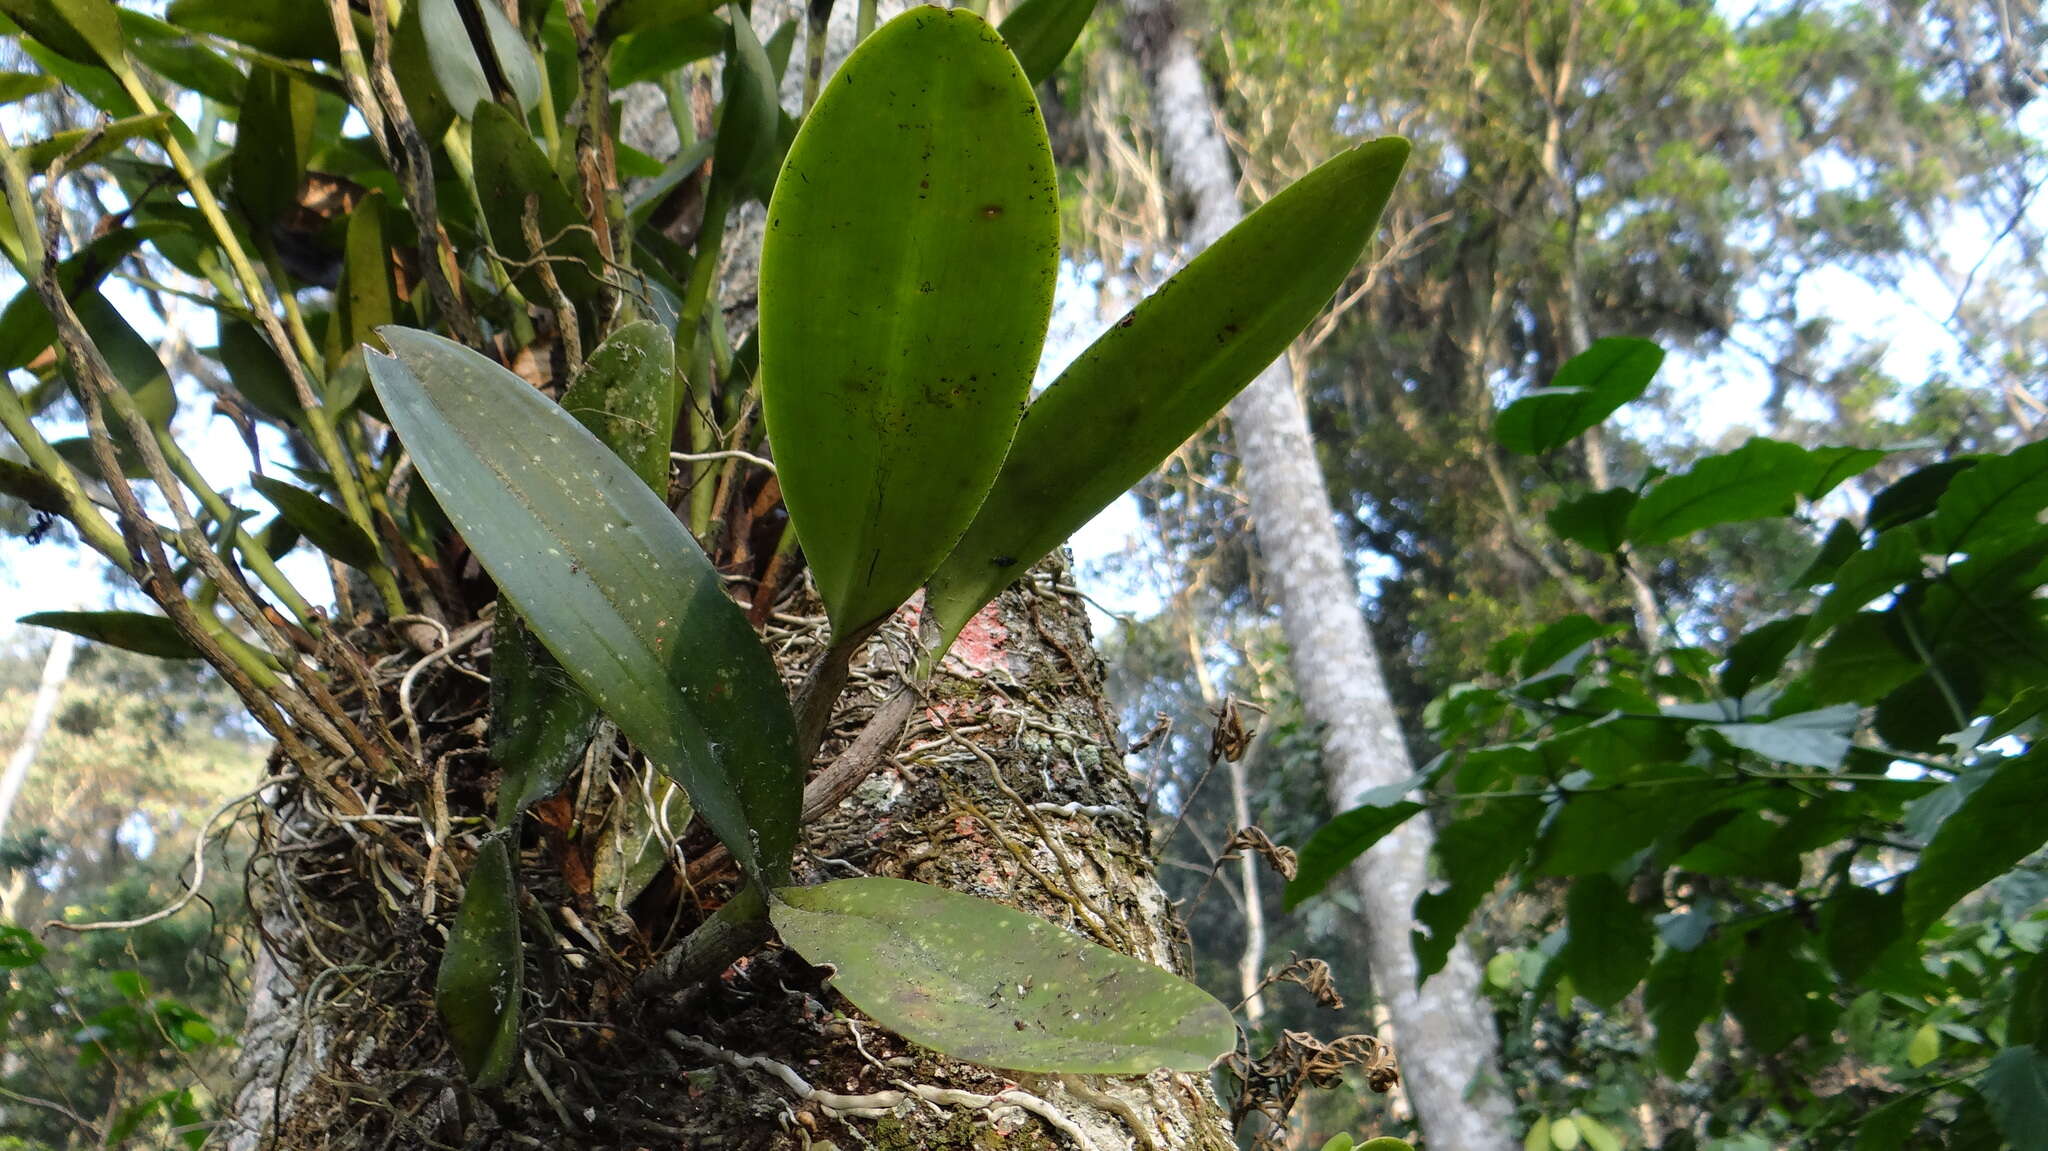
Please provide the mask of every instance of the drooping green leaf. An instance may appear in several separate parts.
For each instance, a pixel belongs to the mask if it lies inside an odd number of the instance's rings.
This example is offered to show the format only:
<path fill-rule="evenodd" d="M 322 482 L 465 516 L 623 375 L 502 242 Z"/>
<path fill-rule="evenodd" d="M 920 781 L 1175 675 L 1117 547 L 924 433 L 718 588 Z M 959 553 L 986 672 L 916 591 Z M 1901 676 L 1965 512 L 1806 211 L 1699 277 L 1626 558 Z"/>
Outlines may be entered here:
<path fill-rule="evenodd" d="M 779 133 L 783 113 L 778 99 L 779 71 L 742 10 L 736 8 L 725 28 L 724 52 L 727 63 L 723 76 L 723 99 L 714 150 L 713 181 L 715 193 L 734 203 L 748 189 L 772 187 L 776 165 L 781 153 Z M 792 224 L 801 227 L 806 217 L 802 209 L 793 209 Z M 828 127 L 819 131 L 844 131 Z M 845 111 L 834 114 L 844 119 Z M 849 57 L 848 65 L 859 57 Z"/>
<path fill-rule="evenodd" d="M 1561 537 L 1603 554 L 1612 554 L 1627 540 L 1627 521 L 1639 497 L 1634 491 L 1626 488 L 1615 488 L 1581 497 L 1561 503 L 1546 514 L 1546 523 Z"/>
<path fill-rule="evenodd" d="M 160 224 L 141 227 L 114 229 L 92 240 L 57 266 L 57 279 L 66 297 L 76 304 L 86 292 L 96 290 L 107 274 L 142 243 L 166 230 Z M 34 286 L 23 286 L 0 312 L 0 373 L 27 366 L 53 344 L 56 338 L 55 323 Z"/>
<path fill-rule="evenodd" d="M 1550 385 L 1525 395 L 1500 412 L 1494 427 L 1495 440 L 1512 452 L 1532 455 L 1553 451 L 1604 420 L 1618 408 L 1643 394 L 1664 359 L 1663 349 L 1648 340 L 1608 337 L 1597 342 L 1564 364 Z"/>
<path fill-rule="evenodd" d="M 1697 1028 L 1719 1008 L 1724 985 L 1723 958 L 1718 947 L 1704 944 L 1690 950 L 1666 949 L 1648 969 L 1644 991 L 1644 1007 L 1655 1030 L 1655 1055 L 1659 1069 L 1670 1079 L 1682 1081 L 1698 1053 Z"/>
<path fill-rule="evenodd" d="M 111 610 L 107 611 L 59 611 L 34 613 L 20 618 L 19 623 L 65 631 L 89 640 L 156 658 L 177 659 L 199 659 L 202 655 L 167 617 L 133 611 Z"/>
<path fill-rule="evenodd" d="M 1560 956 L 1578 994 L 1605 1011 L 1631 991 L 1650 968 L 1655 932 L 1647 916 L 1631 902 L 1625 888 L 1604 873 L 1577 879 L 1567 896 L 1568 939 Z"/>
<path fill-rule="evenodd" d="M 1998 1127 L 2013 1151 L 2041 1151 L 2048 1148 L 2048 1053 L 2033 1045 L 2018 1045 L 2005 1048 L 1994 1058 L 1976 1083 Z"/>
<path fill-rule="evenodd" d="M 349 347 L 364 345 L 383 351 L 383 342 L 375 330 L 393 322 L 396 296 L 391 269 L 391 256 L 385 234 L 384 219 L 385 196 L 375 189 L 363 197 L 349 217 L 345 240 L 343 280 L 347 323 L 346 336 Z"/>
<path fill-rule="evenodd" d="M 215 51 L 192 38 L 189 32 L 144 13 L 125 8 L 119 11 L 119 20 L 131 54 L 152 71 L 177 85 L 229 106 L 238 106 L 241 102 L 245 79 L 244 73 Z"/>
<path fill-rule="evenodd" d="M 1844 459 L 1840 449 L 1805 449 L 1792 444 L 1756 437 L 1732 452 L 1703 459 L 1686 472 L 1663 479 L 1642 496 L 1629 516 L 1629 538 L 1640 544 L 1662 543 L 1717 524 L 1789 515 L 1798 498 L 1840 481 L 1859 463 L 1866 468 L 1882 457 Z"/>
<path fill-rule="evenodd" d="M 1026 411 L 1003 469 L 966 534 L 929 583 L 926 602 L 948 639 L 1003 588 L 1154 467 L 1209 420 L 1313 319 L 1355 264 L 1371 236 L 1409 153 L 1406 140 L 1387 138 L 1363 144 L 1324 163 L 1243 220 L 1096 341 Z"/>
<path fill-rule="evenodd" d="M 573 301 L 588 302 L 597 296 L 602 262 L 587 222 L 527 128 L 504 107 L 486 102 L 476 106 L 472 128 L 476 182 L 495 250 L 510 262 L 515 283 L 529 300 L 542 301 L 550 298 L 533 261 L 538 254 L 554 258 L 550 264 L 564 293 Z M 528 197 L 536 198 L 538 231 L 548 247 L 546 253 L 535 253 L 524 237 L 524 216 Z"/>
<path fill-rule="evenodd" d="M 19 152 L 30 171 L 44 172 L 60 157 L 65 159 L 70 170 L 75 171 L 118 152 L 132 140 L 152 137 L 173 118 L 167 111 L 152 114 L 128 116 L 109 122 L 102 131 L 98 127 L 66 130 L 41 137 L 24 145 Z"/>
<path fill-rule="evenodd" d="M 1024 0 L 999 24 L 999 32 L 1024 68 L 1027 79 L 1034 87 L 1052 76 L 1069 53 L 1096 7 L 1096 0 Z"/>
<path fill-rule="evenodd" d="M 723 6 L 724 0 L 614 0 L 606 5 L 596 24 L 597 36 L 610 41 L 633 32 L 713 15 Z"/>
<path fill-rule="evenodd" d="M 1478 805 L 1476 811 L 1445 826 L 1437 838 L 1436 850 L 1447 882 L 1443 888 L 1425 893 L 1416 900 L 1416 921 L 1425 929 L 1412 932 L 1412 943 L 1419 962 L 1418 979 L 1425 979 L 1441 969 L 1467 920 L 1511 865 L 1526 852 L 1544 813 L 1541 802 L 1501 798 Z"/>
<path fill-rule="evenodd" d="M 1835 986 L 1818 963 L 1806 954 L 1803 945 L 1806 934 L 1802 925 L 1790 919 L 1781 919 L 1749 933 L 1726 994 L 1728 1007 L 1753 1049 L 1766 1056 L 1783 1050 L 1802 1034 L 1827 1032 L 1838 1012 L 1831 997 Z"/>
<path fill-rule="evenodd" d="M 1291 910 L 1307 898 L 1318 893 L 1353 860 L 1422 809 L 1421 803 L 1409 801 L 1385 806 L 1362 806 L 1340 814 L 1321 827 L 1299 851 L 1297 875 L 1287 883 L 1284 898 L 1286 907 Z"/>
<path fill-rule="evenodd" d="M 646 28 L 626 34 L 612 46 L 607 58 L 609 79 L 614 88 L 660 77 L 685 65 L 718 54 L 726 43 L 728 29 L 725 21 L 708 14 Z"/>
<path fill-rule="evenodd" d="M 666 328 L 650 321 L 637 321 L 619 327 L 594 350 L 561 400 L 562 407 L 609 447 L 656 493 L 666 497 L 675 375 L 674 344 Z"/>
<path fill-rule="evenodd" d="M 76 297 L 72 302 L 83 328 L 101 354 L 116 381 L 131 395 L 145 420 L 157 428 L 167 427 L 176 411 L 176 395 L 167 372 L 154 347 L 138 333 L 101 292 L 95 291 Z M 112 432 L 118 443 L 129 442 L 127 426 L 116 422 Z"/>
<path fill-rule="evenodd" d="M 1709 725 L 1709 729 L 1736 746 L 1783 764 L 1829 769 L 1837 768 L 1851 747 L 1851 736 L 1859 720 L 1861 709 L 1856 703 L 1845 704 L 1799 713 L 1760 723 L 1736 723 Z"/>
<path fill-rule="evenodd" d="M 1907 930 L 1916 938 L 1959 899 L 2008 871 L 2048 841 L 2048 819 L 2042 818 L 2042 798 L 2048 795 L 2048 755 L 2038 749 L 2004 761 L 1970 794 L 1953 814 L 1941 822 L 1906 881 L 1904 916 Z"/>
<path fill-rule="evenodd" d="M 784 874 L 793 841 L 803 781 L 787 699 L 767 653 L 723 587 L 723 582 L 660 497 L 576 420 L 511 373 L 463 346 L 420 332 L 394 327 L 383 332 L 396 357 L 372 356 L 369 372 L 386 411 L 451 521 L 548 649 L 653 762 L 684 786 L 704 821 L 754 876 L 771 883 Z"/>
<path fill-rule="evenodd" d="M 499 827 L 511 826 L 522 811 L 559 791 L 588 746 L 598 723 L 597 707 L 532 634 L 516 607 L 501 601 L 494 624 L 491 673 L 491 757 L 501 770 L 496 818 Z"/>
<path fill-rule="evenodd" d="M 1866 514 L 1867 528 L 1881 532 L 1923 517 L 1933 512 L 1942 496 L 1956 477 L 1980 463 L 1982 457 L 1964 456 L 1936 462 L 1909 473 L 1877 493 L 1872 499 Z"/>
<path fill-rule="evenodd" d="M 216 353 L 235 389 L 261 413 L 281 422 L 295 423 L 302 411 L 297 401 L 295 389 L 287 370 L 263 335 L 250 323 L 237 319 L 223 319 L 219 326 L 219 343 Z"/>
<path fill-rule="evenodd" d="M 524 111 L 531 112 L 538 104 L 542 79 L 531 50 L 499 6 L 491 0 L 481 0 L 474 5 L 493 59 L 483 61 L 459 6 L 464 0 L 420 0 L 420 25 L 433 75 L 456 114 L 469 120 L 480 106 L 493 100 L 490 76 L 496 70 Z"/>
<path fill-rule="evenodd" d="M 518 890 L 508 829 L 485 837 L 466 880 L 466 891 L 449 936 L 436 978 L 435 1002 L 467 1078 L 473 1086 L 493 1086 L 505 1080 L 517 1053 L 523 1010 L 523 949 L 518 909 Z"/>
<path fill-rule="evenodd" d="M 833 985 L 878 1022 L 915 1042 L 954 1058 L 1014 1071 L 1139 1075 L 1162 1069 L 1198 1073 L 1235 1047 L 1238 1032 L 1227 1010 L 1197 987 L 1149 964 L 1081 939 L 1036 916 L 939 887 L 886 878 L 858 878 L 777 891 L 770 915 L 785 941 L 813 964 L 833 966 Z"/>
<path fill-rule="evenodd" d="M 172 0 L 164 16 L 170 23 L 196 31 L 214 34 L 258 49 L 272 55 L 289 59 L 334 60 L 338 58 L 337 40 L 326 3 L 321 0 Z"/>
<path fill-rule="evenodd" d="M 119 26 L 117 9 L 107 0 L 0 0 L 0 10 L 42 45 L 72 61 L 90 65 L 104 64 L 117 69 L 124 67 L 124 39 Z"/>
<path fill-rule="evenodd" d="M 764 412 L 787 506 L 838 634 L 848 634 L 894 610 L 935 570 L 980 505 L 1010 443 L 1048 321 L 1058 262 L 1057 190 L 1043 121 L 1015 60 L 980 18 L 963 9 L 914 8 L 861 43 L 822 92 L 790 151 L 771 202 L 762 250 L 760 340 Z"/>
<path fill-rule="evenodd" d="M 271 477 L 252 475 L 249 481 L 304 537 L 325 554 L 359 570 L 371 571 L 382 562 L 375 542 L 341 510 L 313 493 Z"/>
<path fill-rule="evenodd" d="M 295 73 L 260 63 L 251 69 L 237 123 L 237 135 L 230 166 L 233 196 L 255 227 L 266 229 L 297 202 L 298 190 L 312 153 L 316 111 L 314 89 Z"/>
<path fill-rule="evenodd" d="M 1938 554 L 1973 553 L 2012 535 L 2038 527 L 2043 509 L 2048 507 L 2048 440 L 2025 444 L 2008 455 L 1986 459 L 1953 478 L 1940 497 L 1929 525 L 1929 551 Z"/>

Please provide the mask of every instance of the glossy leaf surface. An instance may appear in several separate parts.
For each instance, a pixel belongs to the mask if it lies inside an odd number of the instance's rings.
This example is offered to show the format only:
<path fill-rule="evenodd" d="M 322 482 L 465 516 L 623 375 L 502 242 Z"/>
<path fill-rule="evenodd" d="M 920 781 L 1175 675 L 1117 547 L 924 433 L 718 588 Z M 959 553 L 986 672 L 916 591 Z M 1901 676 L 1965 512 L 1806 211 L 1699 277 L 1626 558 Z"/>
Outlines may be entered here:
<path fill-rule="evenodd" d="M 1057 196 L 1050 150 L 1034 97 L 1015 59 L 981 18 L 962 10 L 918 8 L 890 22 L 856 49 L 825 89 L 790 150 L 771 203 L 762 256 L 760 342 L 765 415 L 785 498 L 835 628 L 843 635 L 895 609 L 933 572 L 975 513 L 1009 446 L 1048 322 L 1058 258 Z"/>
<path fill-rule="evenodd" d="M 1280 354 L 1322 308 L 1353 267 L 1371 236 L 1409 153 L 1407 141 L 1389 137 L 1352 149 L 1318 167 L 1246 218 L 1103 335 L 1027 409 L 1003 469 L 967 532 L 929 583 L 927 600 L 948 639 L 1004 587 L 1162 461 Z"/>
<path fill-rule="evenodd" d="M 1601 422 L 1621 406 L 1643 394 L 1662 362 L 1664 351 L 1651 341 L 1626 338 L 1601 339 L 1562 366 L 1549 386 L 1522 396 L 1499 413 L 1494 428 L 1495 438 L 1504 448 L 1522 454 L 1539 454 L 1555 450 Z"/>
<path fill-rule="evenodd" d="M 383 332 L 396 356 L 370 356 L 370 374 L 388 415 L 451 521 L 548 649 L 650 759 L 684 786 L 706 823 L 753 875 L 773 882 L 784 871 L 793 842 L 802 784 L 787 698 L 766 652 L 711 565 L 660 497 L 575 419 L 505 369 L 457 343 L 395 326 Z"/>
<path fill-rule="evenodd" d="M 781 936 L 811 963 L 835 967 L 833 985 L 878 1022 L 917 1043 L 954 1058 L 1009 1070 L 1087 1074 L 1145 1074 L 1160 1068 L 1198 1073 L 1234 1047 L 1238 1033 L 1228 1011 L 1200 989 L 1154 966 L 1079 938 L 1039 918 L 993 902 L 929 885 L 887 878 L 860 878 L 778 891 L 770 913 Z"/>
<path fill-rule="evenodd" d="M 202 655 L 168 618 L 148 613 L 118 610 L 104 611 L 59 611 L 34 613 L 20 618 L 19 623 L 65 631 L 92 641 L 153 657 L 173 659 L 198 659 Z"/>
<path fill-rule="evenodd" d="M 491 1086 L 502 1082 L 510 1071 L 517 1052 L 523 1004 L 523 950 L 517 904 L 518 890 L 507 831 L 486 837 L 466 878 L 466 890 L 449 935 L 436 980 L 435 1001 L 468 1081 L 475 1086 Z"/>

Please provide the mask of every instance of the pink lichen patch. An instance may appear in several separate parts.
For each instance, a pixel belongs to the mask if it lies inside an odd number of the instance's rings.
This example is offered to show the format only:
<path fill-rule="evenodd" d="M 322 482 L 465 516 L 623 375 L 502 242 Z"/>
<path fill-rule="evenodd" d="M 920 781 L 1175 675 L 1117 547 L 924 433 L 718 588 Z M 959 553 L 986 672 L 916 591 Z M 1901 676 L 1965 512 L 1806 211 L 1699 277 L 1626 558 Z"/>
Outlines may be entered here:
<path fill-rule="evenodd" d="M 984 675 L 1002 665 L 1010 634 L 1002 621 L 996 603 L 991 603 L 968 622 L 954 642 L 948 657 L 970 672 Z"/>

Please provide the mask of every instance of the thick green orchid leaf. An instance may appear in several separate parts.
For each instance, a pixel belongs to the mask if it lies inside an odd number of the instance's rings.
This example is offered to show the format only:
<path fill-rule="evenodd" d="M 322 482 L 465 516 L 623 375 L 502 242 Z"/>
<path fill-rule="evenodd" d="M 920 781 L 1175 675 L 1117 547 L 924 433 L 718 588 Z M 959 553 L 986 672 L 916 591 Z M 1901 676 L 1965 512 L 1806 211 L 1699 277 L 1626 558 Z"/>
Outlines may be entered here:
<path fill-rule="evenodd" d="M 369 356 L 370 376 L 387 413 L 445 512 L 497 583 L 574 680 L 660 768 L 684 786 L 704 820 L 754 877 L 773 883 L 785 872 L 795 834 L 803 780 L 787 698 L 769 657 L 717 573 L 660 497 L 574 418 L 505 369 L 460 344 L 395 326 L 382 333 L 395 354 Z"/>
<path fill-rule="evenodd" d="M 161 111 L 153 114 L 128 116 L 99 126 L 62 131 L 37 139 L 22 146 L 20 153 L 29 171 L 39 173 L 45 171 L 59 158 L 64 159 L 69 170 L 76 171 L 124 149 L 131 140 L 152 137 L 173 119 L 170 112 Z"/>
<path fill-rule="evenodd" d="M 420 0 L 419 20 L 433 74 L 456 114 L 469 119 L 479 106 L 491 102 L 490 68 L 482 61 L 459 6 L 464 0 Z M 513 24 L 493 0 L 483 0 L 475 5 L 497 68 L 522 109 L 530 113 L 539 103 L 541 76 L 537 61 Z"/>
<path fill-rule="evenodd" d="M 491 675 L 491 759 L 502 769 L 496 810 L 499 827 L 509 825 L 526 809 L 560 790 L 587 748 L 597 725 L 598 709 L 533 635 L 517 608 L 501 600 L 494 624 Z"/>
<path fill-rule="evenodd" d="M 335 32 L 325 0 L 172 0 L 165 13 L 166 21 L 184 28 L 216 35 L 286 59 L 336 60 L 339 54 Z"/>
<path fill-rule="evenodd" d="M 1008 15 L 999 26 L 999 31 L 1024 68 L 1028 79 L 1034 86 L 1051 77 L 1068 54 L 1096 8 L 1097 0 L 1026 0 Z"/>
<path fill-rule="evenodd" d="M 275 506 L 280 514 L 321 552 L 363 572 L 373 570 L 382 562 L 373 540 L 341 510 L 313 493 L 271 477 L 255 475 L 250 478 L 251 485 Z"/>
<path fill-rule="evenodd" d="M 263 335 L 251 324 L 241 319 L 225 318 L 219 322 L 219 341 L 215 352 L 236 391 L 260 413 L 280 422 L 295 423 L 302 414 L 293 383 L 284 365 Z"/>
<path fill-rule="evenodd" d="M 611 41 L 628 34 L 712 15 L 723 5 L 723 0 L 613 0 L 604 7 L 597 21 L 596 32 L 600 39 Z"/>
<path fill-rule="evenodd" d="M 1160 1068 L 1197 1073 L 1235 1048 L 1238 1033 L 1228 1010 L 1194 985 L 1152 965 L 1079 938 L 1034 915 L 944 888 L 888 878 L 859 878 L 779 890 L 771 904 L 771 917 L 781 936 L 809 962 L 836 968 L 832 984 L 860 1009 L 906 1038 L 951 1057 L 1013 1071 L 1144 1075 Z"/>
<path fill-rule="evenodd" d="M 153 657 L 169 659 L 199 659 L 201 654 L 170 619 L 149 613 L 113 610 L 109 611 L 58 611 L 34 613 L 20 618 L 19 623 L 64 631 L 95 642 Z"/>
<path fill-rule="evenodd" d="M 618 327 L 593 351 L 561 400 L 561 406 L 631 467 L 657 494 L 666 495 L 675 379 L 674 342 L 665 327 L 651 321 L 636 321 Z"/>
<path fill-rule="evenodd" d="M 254 226 L 265 230 L 297 202 L 298 191 L 312 152 L 316 113 L 314 88 L 297 76 L 279 68 L 259 64 L 251 69 L 237 123 L 237 136 L 230 164 L 233 196 Z"/>
<path fill-rule="evenodd" d="M 45 47 L 74 62 L 96 66 L 104 64 L 118 70 L 124 67 L 124 38 L 120 29 L 117 10 L 109 0 L 0 0 L 0 11 Z"/>
<path fill-rule="evenodd" d="M 492 672 L 492 757 L 504 773 L 498 801 L 498 822 L 505 825 L 534 803 L 558 791 L 585 750 L 595 729 L 597 708 L 537 640 L 515 607 L 501 602 L 495 626 Z M 597 348 L 563 398 L 561 406 L 626 463 L 658 494 L 664 493 L 668 465 L 666 429 L 673 387 L 673 345 L 667 331 L 644 320 L 620 327 Z"/>
<path fill-rule="evenodd" d="M 385 195 L 374 189 L 359 202 L 349 218 L 346 232 L 343 280 L 347 343 L 352 348 L 359 344 L 382 350 L 382 341 L 375 332 L 395 319 L 396 296 L 384 221 Z"/>
<path fill-rule="evenodd" d="M 975 513 L 1007 450 L 1047 326 L 1058 257 L 1057 192 L 1045 127 L 1020 66 L 989 27 L 971 12 L 920 7 L 893 20 L 859 46 L 825 88 L 790 149 L 771 202 L 762 256 L 760 338 L 764 411 L 787 505 L 837 632 L 847 634 L 894 610 L 933 572 Z"/>
<path fill-rule="evenodd" d="M 512 833 L 501 831 L 485 838 L 467 878 L 467 887 L 437 973 L 435 1001 L 469 1083 L 477 1087 L 501 1084 L 510 1071 L 518 1048 L 523 1004 L 523 949 L 518 912 L 518 889 L 509 838 Z"/>
<path fill-rule="evenodd" d="M 1410 151 L 1406 140 L 1386 137 L 1352 149 L 1318 167 L 1254 212 L 1106 332 L 1027 409 L 1001 473 L 969 529 L 930 581 L 926 598 L 948 642 L 982 606 L 1195 433 L 1280 353 L 1318 313 L 1351 270 L 1372 234 Z"/>
<path fill-rule="evenodd" d="M 475 177 L 494 249 L 505 259 L 519 289 L 530 301 L 547 301 L 549 296 L 533 261 L 538 256 L 553 257 L 551 266 L 563 291 L 577 303 L 592 300 L 601 286 L 593 273 L 603 265 L 587 221 L 526 127 L 503 106 L 487 103 L 476 106 L 473 130 Z M 537 198 L 538 228 L 548 251 L 536 254 L 524 238 L 525 203 L 529 196 Z"/>
<path fill-rule="evenodd" d="M 1664 359 L 1663 349 L 1648 340 L 1609 337 L 1595 342 L 1589 349 L 1564 363 L 1548 387 L 1537 389 L 1511 403 L 1497 418 L 1493 435 L 1502 446 L 1519 454 L 1539 454 L 1555 450 L 1604 420 L 1618 408 L 1643 394 Z"/>

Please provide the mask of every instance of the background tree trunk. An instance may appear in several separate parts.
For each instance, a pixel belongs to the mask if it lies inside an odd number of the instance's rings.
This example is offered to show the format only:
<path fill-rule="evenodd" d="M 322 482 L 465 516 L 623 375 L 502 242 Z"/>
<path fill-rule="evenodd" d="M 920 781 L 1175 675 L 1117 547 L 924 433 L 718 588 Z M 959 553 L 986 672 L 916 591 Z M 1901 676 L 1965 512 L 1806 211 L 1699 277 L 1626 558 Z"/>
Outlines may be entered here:
<path fill-rule="evenodd" d="M 1284 356 L 1261 375 L 1229 408 L 1243 486 L 1249 499 L 1259 547 L 1292 652 L 1291 664 L 1307 715 L 1323 728 L 1325 774 L 1331 801 L 1338 811 L 1356 806 L 1365 790 L 1410 778 L 1413 769 L 1334 527 L 1305 414 Z M 1415 898 L 1426 888 L 1432 835 L 1427 823 L 1415 819 L 1382 840 L 1346 873 L 1366 912 L 1372 982 L 1392 1014 L 1396 1052 L 1407 1088 L 1431 1147 L 1461 1151 L 1507 1151 L 1512 1145 L 1513 1103 L 1499 1080 L 1495 1027 L 1481 990 L 1479 967 L 1461 942 L 1443 970 L 1419 987 L 1410 934 Z M 1125 40 L 1151 85 L 1160 152 L 1171 180 L 1193 209 L 1182 240 L 1189 251 L 1205 248 L 1242 218 L 1234 167 L 1216 123 L 1217 107 L 1192 44 L 1178 27 L 1170 0 L 1126 0 Z"/>

